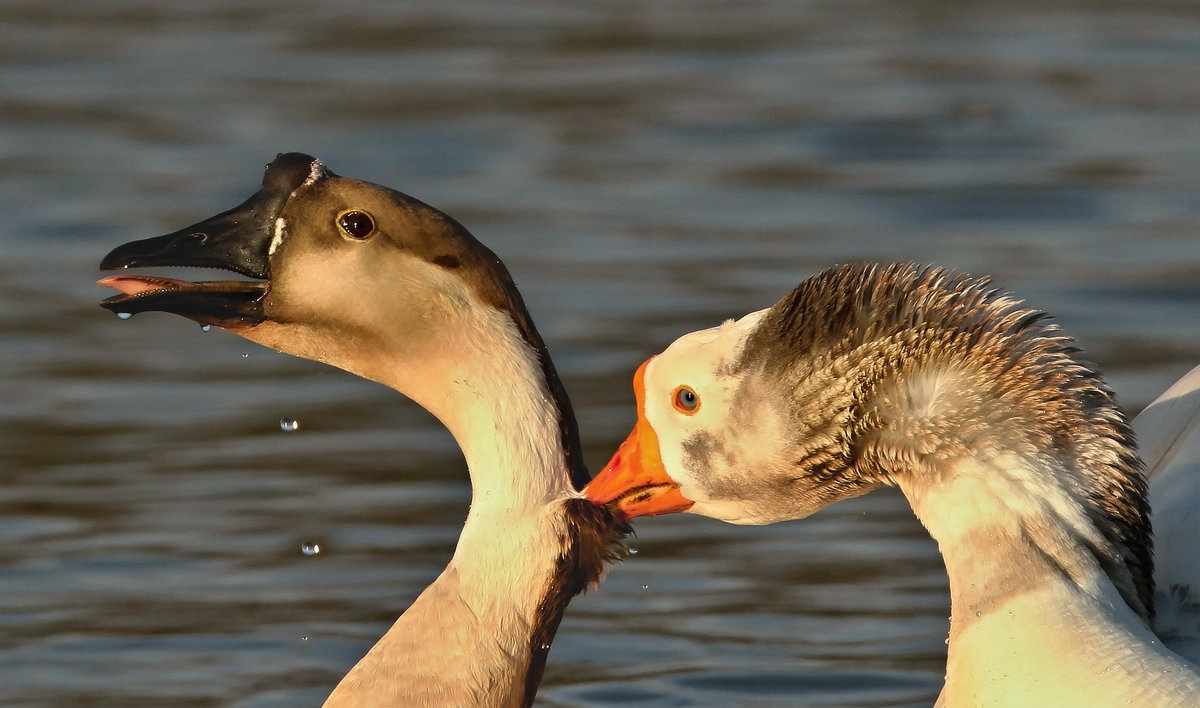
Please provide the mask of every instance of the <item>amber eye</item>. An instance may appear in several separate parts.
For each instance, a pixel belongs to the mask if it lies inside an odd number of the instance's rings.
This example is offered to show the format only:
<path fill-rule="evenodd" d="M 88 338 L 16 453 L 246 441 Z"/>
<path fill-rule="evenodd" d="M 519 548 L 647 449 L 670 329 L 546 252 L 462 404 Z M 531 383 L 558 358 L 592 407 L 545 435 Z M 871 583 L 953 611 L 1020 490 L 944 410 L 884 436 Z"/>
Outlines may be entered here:
<path fill-rule="evenodd" d="M 338 223 L 345 233 L 351 237 L 360 240 L 368 238 L 373 232 L 375 228 L 374 222 L 371 216 L 363 211 L 351 210 L 342 213 L 337 219 Z"/>
<path fill-rule="evenodd" d="M 700 406 L 700 400 L 698 394 L 690 387 L 685 385 L 677 388 L 674 393 L 673 398 L 673 405 L 678 411 L 687 415 L 691 415 L 697 412 Z"/>

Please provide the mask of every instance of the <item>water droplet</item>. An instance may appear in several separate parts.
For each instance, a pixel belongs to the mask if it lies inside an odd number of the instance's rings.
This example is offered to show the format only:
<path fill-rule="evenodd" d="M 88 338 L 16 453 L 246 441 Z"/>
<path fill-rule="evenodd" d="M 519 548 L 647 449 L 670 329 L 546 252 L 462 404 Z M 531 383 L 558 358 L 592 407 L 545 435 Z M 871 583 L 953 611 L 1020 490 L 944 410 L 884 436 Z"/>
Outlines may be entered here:
<path fill-rule="evenodd" d="M 543 650 L 549 650 L 551 645 L 547 643 L 543 643 L 541 646 L 542 651 Z"/>
<path fill-rule="evenodd" d="M 628 551 L 629 555 L 637 555 L 639 551 L 638 547 L 633 546 L 629 546 Z"/>
<path fill-rule="evenodd" d="M 243 358 L 247 358 L 249 357 L 249 353 L 242 353 L 241 356 Z"/>
<path fill-rule="evenodd" d="M 529 546 L 524 546 L 523 549 L 524 552 L 528 553 L 530 549 Z"/>
<path fill-rule="evenodd" d="M 132 313 L 124 312 L 119 312 L 115 314 L 119 319 L 126 320 L 132 318 Z"/>
<path fill-rule="evenodd" d="M 649 585 L 647 584 L 642 584 L 641 586 L 644 590 L 649 588 Z"/>
<path fill-rule="evenodd" d="M 305 542 L 301 544 L 301 552 L 307 556 L 315 556 L 321 552 L 321 548 L 319 544 L 314 542 Z"/>
<path fill-rule="evenodd" d="M 306 636 L 302 636 L 301 639 L 303 641 L 308 641 L 309 637 L 305 635 Z"/>
<path fill-rule="evenodd" d="M 299 422 L 294 419 L 285 417 L 280 419 L 279 424 L 282 431 L 287 432 L 295 432 L 299 427 Z"/>
<path fill-rule="evenodd" d="M 203 332 L 207 332 L 211 330 L 211 325 L 207 324 L 203 324 L 202 326 L 201 324 L 201 329 Z"/>
<path fill-rule="evenodd" d="M 981 617 L 982 616 L 982 612 L 981 611 L 977 611 L 976 614 L 977 617 Z"/>

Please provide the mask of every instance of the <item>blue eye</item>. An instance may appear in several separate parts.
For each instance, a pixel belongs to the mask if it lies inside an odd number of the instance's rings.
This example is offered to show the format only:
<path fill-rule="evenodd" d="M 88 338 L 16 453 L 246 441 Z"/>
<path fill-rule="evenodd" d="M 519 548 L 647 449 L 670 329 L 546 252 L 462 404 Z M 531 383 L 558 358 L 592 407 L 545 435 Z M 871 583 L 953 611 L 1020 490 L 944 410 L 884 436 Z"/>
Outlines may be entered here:
<path fill-rule="evenodd" d="M 698 394 L 690 387 L 685 385 L 677 388 L 674 393 L 673 398 L 673 405 L 676 410 L 687 415 L 691 415 L 698 411 L 700 404 L 700 400 Z"/>

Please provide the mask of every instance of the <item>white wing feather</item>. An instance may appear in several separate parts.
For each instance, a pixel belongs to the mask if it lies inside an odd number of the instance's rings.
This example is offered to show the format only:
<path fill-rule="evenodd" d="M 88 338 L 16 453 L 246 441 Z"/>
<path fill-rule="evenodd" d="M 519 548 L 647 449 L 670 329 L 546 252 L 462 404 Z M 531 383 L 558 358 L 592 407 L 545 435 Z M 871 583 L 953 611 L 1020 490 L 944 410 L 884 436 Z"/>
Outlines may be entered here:
<path fill-rule="evenodd" d="M 1149 480 L 1155 550 L 1156 610 L 1156 633 L 1172 650 L 1195 663 L 1200 663 L 1200 367 L 1196 367 L 1173 385 L 1149 406 L 1133 421 Z"/>

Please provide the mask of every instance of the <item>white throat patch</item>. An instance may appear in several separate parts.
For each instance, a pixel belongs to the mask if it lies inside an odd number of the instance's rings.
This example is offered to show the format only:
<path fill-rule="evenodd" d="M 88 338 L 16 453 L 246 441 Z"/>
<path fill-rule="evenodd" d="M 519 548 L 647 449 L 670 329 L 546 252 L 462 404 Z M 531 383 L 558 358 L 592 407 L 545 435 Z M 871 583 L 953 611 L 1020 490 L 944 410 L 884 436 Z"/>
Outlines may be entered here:
<path fill-rule="evenodd" d="M 285 218 L 278 217 L 275 221 L 273 238 L 269 246 L 268 255 L 269 257 L 274 255 L 277 249 L 281 244 L 287 229 Z"/>

